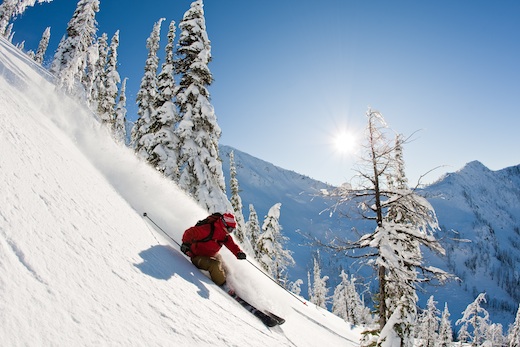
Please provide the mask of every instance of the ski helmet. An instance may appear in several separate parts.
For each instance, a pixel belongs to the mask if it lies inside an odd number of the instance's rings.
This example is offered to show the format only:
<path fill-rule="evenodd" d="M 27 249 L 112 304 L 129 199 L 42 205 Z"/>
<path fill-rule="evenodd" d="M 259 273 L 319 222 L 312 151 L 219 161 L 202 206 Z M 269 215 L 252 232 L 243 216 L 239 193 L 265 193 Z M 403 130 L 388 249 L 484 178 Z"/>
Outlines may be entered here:
<path fill-rule="evenodd" d="M 234 215 L 230 213 L 224 213 L 222 219 L 224 223 L 227 228 L 236 228 L 237 223 L 236 222 Z"/>

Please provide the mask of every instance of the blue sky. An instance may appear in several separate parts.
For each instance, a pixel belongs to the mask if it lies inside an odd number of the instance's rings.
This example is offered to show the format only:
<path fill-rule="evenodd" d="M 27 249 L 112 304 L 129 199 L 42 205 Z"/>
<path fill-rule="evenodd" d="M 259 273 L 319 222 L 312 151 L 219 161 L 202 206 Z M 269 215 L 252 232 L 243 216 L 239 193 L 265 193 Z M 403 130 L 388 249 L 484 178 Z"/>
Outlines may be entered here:
<path fill-rule="evenodd" d="M 406 171 L 412 183 L 431 169 L 443 166 L 424 177 L 423 183 L 432 182 L 446 172 L 456 171 L 469 161 L 478 160 L 494 171 L 520 163 L 520 110 L 520 2 L 511 0 L 440 0 L 436 1 L 340 0 L 206 0 L 204 9 L 208 34 L 212 44 L 213 62 L 209 65 L 216 82 L 209 88 L 222 133 L 221 142 L 277 165 L 328 183 L 339 184 L 354 176 L 355 153 L 339 153 L 334 145 L 334 138 L 345 129 L 354 137 L 361 138 L 366 121 L 365 112 L 369 106 L 381 112 L 392 130 L 414 139 L 405 148 Z M 136 117 L 135 98 L 140 82 L 147 53 L 146 42 L 155 21 L 163 17 L 161 52 L 165 47 L 168 24 L 172 19 L 178 22 L 192 1 L 135 1 L 100 0 L 99 35 L 105 31 L 110 37 L 120 29 L 119 70 L 122 77 L 128 77 L 127 94 L 130 120 Z M 25 40 L 25 48 L 35 50 L 45 28 L 51 25 L 51 39 L 47 59 L 51 59 L 77 4 L 76 0 L 54 0 L 51 4 L 36 5 L 14 22 L 14 44 Z"/>

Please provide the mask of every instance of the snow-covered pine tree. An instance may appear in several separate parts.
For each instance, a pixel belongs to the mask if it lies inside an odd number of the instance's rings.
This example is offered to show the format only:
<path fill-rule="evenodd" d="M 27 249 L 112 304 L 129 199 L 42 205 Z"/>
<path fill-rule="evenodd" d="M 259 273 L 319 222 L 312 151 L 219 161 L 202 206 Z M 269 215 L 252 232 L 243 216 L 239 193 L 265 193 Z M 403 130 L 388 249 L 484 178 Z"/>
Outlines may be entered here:
<path fill-rule="evenodd" d="M 366 114 L 368 121 L 366 132 L 366 144 L 363 146 L 366 152 L 361 162 L 361 167 L 358 171 L 360 179 L 359 189 L 353 189 L 351 185 L 344 185 L 335 190 L 332 195 L 338 197 L 337 208 L 342 204 L 354 200 L 360 208 L 360 213 L 363 218 L 376 221 L 377 225 L 374 232 L 363 236 L 360 240 L 353 242 L 345 241 L 346 246 L 337 250 L 371 247 L 376 248 L 375 256 L 379 256 L 380 243 L 372 244 L 371 240 L 381 240 L 384 215 L 383 202 L 386 195 L 383 195 L 384 179 L 392 167 L 390 157 L 393 147 L 387 139 L 382 131 L 387 125 L 380 113 L 369 109 Z M 378 263 L 377 270 L 379 285 L 379 292 L 376 298 L 378 302 L 379 331 L 385 326 L 388 316 L 386 301 L 386 269 Z"/>
<path fill-rule="evenodd" d="M 119 99 L 117 104 L 115 114 L 114 137 L 117 142 L 124 144 L 126 143 L 126 115 L 127 111 L 126 106 L 126 84 L 127 78 L 124 78 L 122 82 L 120 91 L 119 95 Z"/>
<path fill-rule="evenodd" d="M 87 56 L 87 72 L 84 78 L 83 84 L 84 84 L 87 96 L 87 104 L 91 110 L 98 114 L 103 111 L 100 108 L 105 95 L 106 67 L 108 52 L 108 35 L 104 32 L 97 40 L 96 44 L 95 44 L 89 48 Z"/>
<path fill-rule="evenodd" d="M 439 317 L 440 311 L 436 307 L 436 302 L 432 294 L 428 300 L 426 309 L 423 311 L 418 320 L 416 335 L 418 340 L 416 345 L 420 347 L 436 347 L 439 335 L 438 334 L 439 323 L 440 319 Z"/>
<path fill-rule="evenodd" d="M 265 218 L 262 227 L 261 232 L 258 238 L 256 248 L 258 250 L 259 256 L 257 259 L 262 268 L 269 274 L 272 276 L 274 272 L 273 269 L 273 259 L 275 251 L 274 249 L 275 237 L 274 233 L 278 232 L 279 225 L 278 224 L 278 218 L 274 216 L 271 216 L 271 211 L 277 212 L 273 209 L 276 205 L 269 210 L 268 214 Z"/>
<path fill-rule="evenodd" d="M 35 55 L 34 51 L 30 50 L 26 52 L 27 55 L 30 59 L 34 60 L 35 56 Z"/>
<path fill-rule="evenodd" d="M 352 324 L 357 325 L 354 321 L 356 319 L 354 311 L 355 311 L 355 304 L 349 300 L 352 299 L 351 292 L 351 281 L 350 281 L 347 273 L 342 270 L 340 275 L 341 281 L 336 287 L 333 294 L 332 301 L 332 313 L 342 318 L 346 321 Z"/>
<path fill-rule="evenodd" d="M 300 295 L 301 291 L 301 285 L 303 284 L 303 280 L 301 279 L 297 279 L 297 280 L 291 283 L 289 287 L 291 292 L 297 295 Z"/>
<path fill-rule="evenodd" d="M 202 0 L 195 0 L 185 14 L 179 25 L 181 32 L 178 44 L 176 64 L 176 72 L 180 77 L 179 87 L 176 96 L 176 100 L 181 118 L 177 131 L 180 142 L 179 167 L 180 171 L 179 186 L 193 197 L 210 212 L 230 211 L 232 207 L 226 196 L 225 181 L 219 156 L 218 143 L 221 133 L 207 87 L 214 81 L 207 64 L 211 61 L 211 48 L 206 29 Z"/>
<path fill-rule="evenodd" d="M 387 127 L 383 117 L 379 112 L 369 109 L 367 113 L 368 123 L 366 133 L 365 155 L 358 171 L 360 181 L 356 189 L 346 186 L 338 188 L 333 194 L 339 197 L 338 205 L 351 200 L 358 202 L 359 212 L 365 219 L 375 221 L 377 225 L 374 232 L 365 235 L 355 242 L 345 241 L 346 246 L 331 246 L 339 250 L 364 249 L 374 249 L 372 253 L 367 253 L 366 259 L 375 257 L 379 286 L 377 297 L 379 317 L 379 329 L 378 346 L 388 346 L 390 342 L 403 346 L 410 346 L 413 342 L 412 332 L 416 318 L 416 284 L 433 278 L 444 280 L 450 276 L 438 268 L 424 266 L 420 246 L 423 245 L 442 255 L 444 251 L 432 234 L 438 227 L 434 210 L 428 202 L 408 187 L 404 171 L 404 163 L 402 159 L 402 140 L 398 137 L 394 143 L 388 140 L 385 131 Z M 418 278 L 418 269 L 430 277 Z M 388 321 L 390 325 L 383 330 Z"/>
<path fill-rule="evenodd" d="M 104 97 L 101 101 L 102 109 L 102 113 L 98 115 L 103 123 L 109 128 L 110 133 L 114 134 L 115 129 L 116 107 L 118 92 L 118 86 L 121 82 L 120 76 L 117 70 L 117 50 L 119 46 L 119 29 L 113 36 L 110 44 L 107 59 L 105 78 L 105 82 Z"/>
<path fill-rule="evenodd" d="M 229 155 L 230 159 L 230 188 L 231 196 L 230 201 L 236 218 L 237 224 L 236 232 L 234 233 L 237 239 L 244 248 L 246 252 L 251 254 L 254 252 L 250 241 L 247 235 L 244 217 L 242 211 L 243 206 L 241 198 L 239 194 L 240 193 L 234 156 L 234 151 L 231 151 Z"/>
<path fill-rule="evenodd" d="M 503 347 L 507 345 L 507 340 L 504 336 L 503 331 L 503 326 L 499 323 L 494 323 L 490 324 L 486 332 L 485 341 L 483 345 L 485 346 L 496 347 Z"/>
<path fill-rule="evenodd" d="M 110 107 L 108 99 L 107 81 L 108 77 L 108 57 L 110 52 L 110 48 L 108 45 L 108 36 L 105 32 L 98 40 L 98 57 L 95 66 L 92 71 L 95 71 L 95 76 L 93 90 L 94 95 L 92 104 L 96 106 L 96 112 L 103 123 L 109 123 Z"/>
<path fill-rule="evenodd" d="M 15 14 L 16 4 L 19 0 L 4 0 L 0 6 L 0 35 L 5 37 L 7 38 L 10 34 L 7 29 L 9 25 L 9 23 L 11 19 Z"/>
<path fill-rule="evenodd" d="M 43 64 L 45 54 L 47 50 L 50 39 L 50 27 L 47 27 L 44 31 L 42 35 L 42 37 L 39 43 L 36 53 L 34 57 L 34 61 L 39 64 Z"/>
<path fill-rule="evenodd" d="M 434 231 L 439 228 L 434 209 L 424 198 L 419 196 L 412 190 L 408 186 L 404 170 L 404 163 L 402 150 L 403 138 L 399 134 L 395 140 L 393 163 L 393 170 L 387 173 L 387 200 L 383 201 L 382 206 L 387 211 L 383 221 L 383 227 L 384 231 L 380 242 L 378 263 L 385 268 L 386 276 L 386 306 L 390 313 L 400 309 L 400 321 L 393 320 L 394 330 L 401 339 L 402 346 L 410 346 L 414 343 L 412 334 L 416 319 L 416 307 L 417 301 L 416 284 L 431 279 L 418 277 L 418 269 L 429 276 L 445 281 L 449 276 L 446 272 L 436 268 L 423 266 L 422 245 L 437 253 L 444 254 L 445 252 L 433 235 Z M 434 333 L 430 330 L 426 333 L 427 346 L 431 346 L 432 340 L 430 335 Z M 380 342 L 384 337 L 380 336 Z"/>
<path fill-rule="evenodd" d="M 87 60 L 87 54 L 89 49 L 96 41 L 97 24 L 95 16 L 99 9 L 99 0 L 80 0 L 72 17 L 68 24 L 67 33 L 60 43 L 55 53 L 53 61 L 50 68 L 50 72 L 56 76 L 58 87 L 62 87 L 70 94 L 73 90 L 75 84 L 83 82 Z"/>
<path fill-rule="evenodd" d="M 307 279 L 308 297 L 309 301 L 313 302 L 312 301 L 313 293 L 312 288 L 312 284 L 310 272 L 309 270 L 307 273 Z"/>
<path fill-rule="evenodd" d="M 13 37 L 14 33 L 15 32 L 12 32 L 13 27 L 13 23 L 10 23 L 5 31 L 4 36 L 7 40 L 8 42 L 12 42 Z"/>
<path fill-rule="evenodd" d="M 171 20 L 167 36 L 168 40 L 165 49 L 165 59 L 157 78 L 157 93 L 154 106 L 155 114 L 151 118 L 148 132 L 143 139 L 147 144 L 147 159 L 150 164 L 167 177 L 177 182 L 179 178 L 178 158 L 179 152 L 179 141 L 175 129 L 179 121 L 179 117 L 173 100 L 176 87 L 174 77 L 174 58 L 175 22 Z"/>
<path fill-rule="evenodd" d="M 489 318 L 489 313 L 481 305 L 486 302 L 485 293 L 481 293 L 477 297 L 462 313 L 463 317 L 456 321 L 456 325 L 461 325 L 458 335 L 459 342 L 471 342 L 471 346 L 480 346 L 486 341 L 486 334 L 489 328 L 490 323 Z"/>
<path fill-rule="evenodd" d="M 6 37 L 8 42 L 13 42 L 13 38 L 14 34 L 13 29 L 13 23 L 12 23 L 8 25 L 6 30 L 5 31 L 4 37 Z"/>
<path fill-rule="evenodd" d="M 355 287 L 355 278 L 353 277 L 349 278 L 348 274 L 346 274 L 343 269 L 340 275 L 341 281 L 335 288 L 332 300 L 332 313 L 333 313 L 354 325 L 363 324 L 371 323 L 370 313 L 369 309 L 365 307 Z"/>
<path fill-rule="evenodd" d="M 327 308 L 328 294 L 329 289 L 326 283 L 329 278 L 328 276 L 321 277 L 321 267 L 316 257 L 314 257 L 313 262 L 313 280 L 312 289 L 313 290 L 309 289 L 309 300 L 316 305 L 325 309 Z M 319 252 L 318 255 L 319 258 Z"/>
<path fill-rule="evenodd" d="M 139 117 L 133 127 L 131 137 L 131 142 L 138 156 L 144 160 L 148 161 L 153 149 L 152 139 L 154 129 L 151 127 L 155 125 L 154 119 L 156 112 L 155 107 L 157 95 L 157 72 L 159 60 L 157 56 L 157 52 L 159 48 L 160 34 L 161 25 L 165 18 L 160 18 L 154 25 L 152 32 L 147 40 L 148 56 L 145 65 L 144 74 L 141 80 L 140 88 L 137 94 L 138 113 Z"/>
<path fill-rule="evenodd" d="M 516 318 L 508 333 L 508 347 L 520 347 L 520 303 L 517 311 Z"/>
<path fill-rule="evenodd" d="M 443 310 L 439 327 L 438 340 L 438 347 L 451 347 L 453 340 L 453 333 L 451 324 L 450 315 L 448 308 L 448 304 L 446 302 Z"/>
<path fill-rule="evenodd" d="M 99 38 L 96 42 L 88 48 L 86 55 L 86 59 L 85 68 L 83 76 L 81 83 L 83 85 L 85 98 L 85 103 L 89 108 L 89 109 L 95 113 L 97 112 L 97 101 L 93 99 L 94 82 L 97 77 L 96 64 L 98 63 L 99 55 L 98 49 L 99 47 Z M 66 38 L 63 36 L 62 41 Z M 94 108 L 93 105 L 96 105 Z"/>
<path fill-rule="evenodd" d="M 262 226 L 262 233 L 258 239 L 258 249 L 260 254 L 259 263 L 279 284 L 285 287 L 288 285 L 287 280 L 287 267 L 294 264 L 294 260 L 291 255 L 291 251 L 284 249 L 284 245 L 288 239 L 280 233 L 282 229 L 279 223 L 281 203 L 277 203 L 270 208 Z"/>
<path fill-rule="evenodd" d="M 257 213 L 255 209 L 253 204 L 249 204 L 249 216 L 248 220 L 246 224 L 246 234 L 251 243 L 253 249 L 253 253 L 256 260 L 260 259 L 260 253 L 258 249 L 258 239 L 260 235 L 261 231 Z"/>

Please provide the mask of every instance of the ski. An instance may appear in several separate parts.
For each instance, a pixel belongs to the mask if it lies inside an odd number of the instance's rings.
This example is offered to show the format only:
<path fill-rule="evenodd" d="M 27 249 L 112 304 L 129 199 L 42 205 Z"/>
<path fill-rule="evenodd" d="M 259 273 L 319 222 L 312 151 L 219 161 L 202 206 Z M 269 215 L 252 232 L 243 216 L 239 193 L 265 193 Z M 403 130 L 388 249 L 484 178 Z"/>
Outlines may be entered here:
<path fill-rule="evenodd" d="M 229 295 L 233 298 L 243 307 L 250 312 L 267 326 L 272 327 L 283 324 L 286 320 L 268 311 L 263 311 L 258 309 L 237 295 L 235 291 L 231 289 L 225 285 L 220 287 Z"/>

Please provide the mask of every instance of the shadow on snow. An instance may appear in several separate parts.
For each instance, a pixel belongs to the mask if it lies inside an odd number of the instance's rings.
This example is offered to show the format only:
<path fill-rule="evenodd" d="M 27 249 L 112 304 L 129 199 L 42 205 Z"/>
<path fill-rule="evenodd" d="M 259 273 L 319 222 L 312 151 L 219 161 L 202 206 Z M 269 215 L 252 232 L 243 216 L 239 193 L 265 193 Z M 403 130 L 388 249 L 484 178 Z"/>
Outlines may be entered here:
<path fill-rule="evenodd" d="M 200 296 L 209 300 L 209 291 L 207 288 L 207 283 L 202 282 L 198 276 L 194 273 L 194 269 L 199 272 L 191 263 L 186 265 L 182 264 L 187 261 L 182 254 L 174 250 L 171 246 L 161 245 L 155 245 L 150 248 L 139 253 L 139 256 L 144 260 L 140 263 L 134 264 L 141 272 L 158 280 L 168 280 L 175 274 L 194 284 L 198 289 L 197 291 Z"/>

